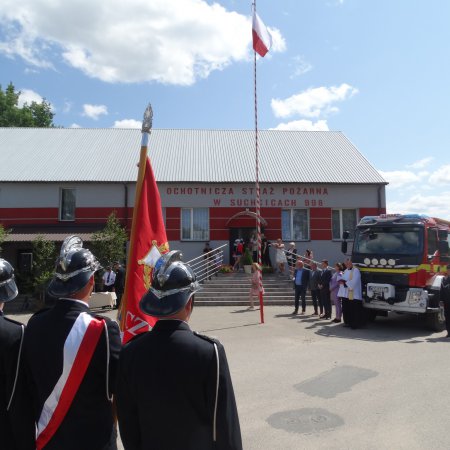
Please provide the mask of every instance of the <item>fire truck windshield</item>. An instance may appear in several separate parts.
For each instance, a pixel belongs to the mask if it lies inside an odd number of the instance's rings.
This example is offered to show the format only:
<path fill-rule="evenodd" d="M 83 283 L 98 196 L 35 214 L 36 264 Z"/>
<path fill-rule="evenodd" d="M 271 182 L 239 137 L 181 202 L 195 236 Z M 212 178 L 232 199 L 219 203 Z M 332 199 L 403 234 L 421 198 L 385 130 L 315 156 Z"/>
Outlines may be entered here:
<path fill-rule="evenodd" d="M 353 252 L 357 254 L 368 255 L 414 255 L 421 254 L 423 250 L 423 228 L 419 227 L 403 226 L 379 226 L 373 227 L 358 227 L 355 234 Z"/>

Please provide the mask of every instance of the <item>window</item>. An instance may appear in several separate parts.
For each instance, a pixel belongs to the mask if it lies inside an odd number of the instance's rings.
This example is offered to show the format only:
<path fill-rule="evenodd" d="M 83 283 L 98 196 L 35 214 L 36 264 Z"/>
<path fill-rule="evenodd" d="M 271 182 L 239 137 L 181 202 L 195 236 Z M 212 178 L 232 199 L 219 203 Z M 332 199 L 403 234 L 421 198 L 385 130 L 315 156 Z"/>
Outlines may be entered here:
<path fill-rule="evenodd" d="M 434 255 L 438 248 L 437 230 L 435 229 L 429 228 L 427 232 L 428 238 L 428 253 L 426 253 L 430 256 Z"/>
<path fill-rule="evenodd" d="M 201 240 L 205 241 L 209 240 L 209 212 L 208 208 L 182 208 L 181 213 L 181 240 Z"/>
<path fill-rule="evenodd" d="M 61 189 L 60 208 L 60 221 L 71 221 L 75 220 L 76 196 L 75 189 L 67 189 Z"/>
<path fill-rule="evenodd" d="M 356 209 L 333 209 L 332 212 L 332 240 L 341 240 L 344 231 L 349 231 L 349 239 L 354 239 L 354 232 L 356 227 L 357 221 L 357 213 Z"/>
<path fill-rule="evenodd" d="M 308 209 L 288 209 L 286 210 L 282 210 L 282 239 L 288 241 L 294 241 L 309 240 L 309 232 Z"/>
<path fill-rule="evenodd" d="M 24 251 L 18 254 L 18 271 L 20 274 L 24 274 L 31 273 L 32 269 L 32 266 L 33 256 L 31 251 L 28 252 Z"/>

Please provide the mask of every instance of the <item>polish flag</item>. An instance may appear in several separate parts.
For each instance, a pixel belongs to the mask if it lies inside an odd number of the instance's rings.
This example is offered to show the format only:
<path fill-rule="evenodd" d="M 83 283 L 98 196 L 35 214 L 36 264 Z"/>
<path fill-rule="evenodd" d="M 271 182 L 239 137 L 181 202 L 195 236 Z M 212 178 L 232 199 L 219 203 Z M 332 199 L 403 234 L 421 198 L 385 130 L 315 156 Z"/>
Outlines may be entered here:
<path fill-rule="evenodd" d="M 270 49 L 272 45 L 272 37 L 265 25 L 255 11 L 253 15 L 252 35 L 253 37 L 253 50 L 257 53 L 263 58 Z"/>

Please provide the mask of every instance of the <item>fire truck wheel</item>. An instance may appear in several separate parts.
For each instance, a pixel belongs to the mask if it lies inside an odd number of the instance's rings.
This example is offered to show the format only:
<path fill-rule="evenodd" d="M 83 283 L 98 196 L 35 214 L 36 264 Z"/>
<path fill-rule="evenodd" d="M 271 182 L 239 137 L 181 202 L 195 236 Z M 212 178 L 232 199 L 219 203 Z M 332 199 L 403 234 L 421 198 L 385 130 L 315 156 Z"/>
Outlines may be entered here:
<path fill-rule="evenodd" d="M 441 306 L 442 311 L 430 313 L 425 314 L 426 326 L 428 329 L 436 332 L 443 331 L 445 328 L 445 317 L 444 312 L 442 307 Z"/>

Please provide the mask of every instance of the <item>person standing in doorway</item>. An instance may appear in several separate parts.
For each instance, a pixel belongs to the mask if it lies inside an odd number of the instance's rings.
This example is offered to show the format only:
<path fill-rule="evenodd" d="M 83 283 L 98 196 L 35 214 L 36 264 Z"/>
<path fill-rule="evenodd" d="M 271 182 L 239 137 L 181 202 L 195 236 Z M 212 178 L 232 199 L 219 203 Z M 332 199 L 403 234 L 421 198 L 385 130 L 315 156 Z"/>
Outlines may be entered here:
<path fill-rule="evenodd" d="M 270 267 L 272 267 L 271 261 L 270 258 L 270 246 L 271 244 L 265 236 L 266 235 L 262 234 L 262 261 L 263 265 Z"/>
<path fill-rule="evenodd" d="M 272 244 L 276 251 L 276 263 L 278 268 L 279 274 L 284 274 L 285 269 L 285 265 L 287 261 L 285 253 L 285 246 L 281 238 L 278 238 L 276 243 Z"/>

